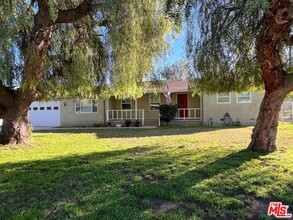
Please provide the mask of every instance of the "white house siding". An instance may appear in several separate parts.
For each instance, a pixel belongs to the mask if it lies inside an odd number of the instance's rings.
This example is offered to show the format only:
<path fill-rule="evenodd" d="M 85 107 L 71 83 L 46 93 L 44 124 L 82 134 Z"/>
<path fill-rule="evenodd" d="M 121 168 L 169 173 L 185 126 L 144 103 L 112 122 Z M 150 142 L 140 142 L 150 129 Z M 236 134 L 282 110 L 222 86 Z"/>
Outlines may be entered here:
<path fill-rule="evenodd" d="M 76 104 L 77 100 L 70 99 L 72 100 L 65 100 L 61 102 L 61 107 L 60 105 L 61 113 L 61 127 L 69 127 L 90 126 L 94 126 L 94 124 L 99 123 L 104 123 L 105 112 L 104 109 L 104 100 L 97 100 L 98 104 L 97 108 L 97 112 L 89 113 L 76 113 Z"/>
<path fill-rule="evenodd" d="M 259 112 L 259 108 L 264 95 L 264 92 L 251 92 L 251 103 L 237 103 L 237 93 L 231 93 L 231 103 L 227 104 L 217 104 L 217 94 L 207 95 L 203 95 L 203 125 L 209 125 L 212 117 L 213 122 L 219 122 L 223 117 L 225 113 L 229 113 L 233 121 L 239 120 L 241 125 L 246 126 L 251 125 L 255 125 L 257 117 Z"/>

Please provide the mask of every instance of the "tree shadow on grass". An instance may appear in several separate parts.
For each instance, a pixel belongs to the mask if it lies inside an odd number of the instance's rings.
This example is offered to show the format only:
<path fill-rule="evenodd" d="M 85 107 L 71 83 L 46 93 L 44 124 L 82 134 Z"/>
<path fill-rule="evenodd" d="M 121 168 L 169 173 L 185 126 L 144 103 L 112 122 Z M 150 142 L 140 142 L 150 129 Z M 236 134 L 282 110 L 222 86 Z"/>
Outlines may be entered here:
<path fill-rule="evenodd" d="M 180 127 L 176 126 L 178 127 L 172 127 L 168 128 L 168 127 L 149 129 L 119 129 L 101 130 L 97 130 L 96 134 L 98 138 L 136 138 L 147 137 L 170 136 L 187 135 L 200 133 L 213 132 L 219 130 L 233 129 L 234 128 L 214 127 L 183 127 L 185 126 Z"/>
<path fill-rule="evenodd" d="M 152 219 L 158 216 L 151 212 L 154 203 L 158 205 L 158 201 L 173 201 L 182 204 L 186 201 L 190 202 L 189 191 L 196 184 L 225 172 L 237 169 L 244 163 L 258 158 L 260 154 L 244 151 L 236 152 L 220 158 L 214 155 L 199 164 L 195 163 L 187 165 L 186 169 L 191 166 L 191 170 L 182 169 L 173 173 L 169 168 L 171 164 L 177 166 L 177 161 L 184 160 L 185 154 L 172 155 L 156 151 L 156 147 L 146 147 L 142 146 L 135 148 L 67 157 L 48 160 L 18 163 L 8 163 L 0 165 L 0 215 L 5 219 L 16 217 L 20 218 L 55 219 L 75 218 L 86 219 Z M 171 211 L 186 218 L 192 214 L 184 204 Z M 203 212 L 209 212 L 207 207 Z M 167 171 L 170 175 L 164 176 Z M 168 213 L 164 213 L 168 218 Z"/>
<path fill-rule="evenodd" d="M 147 128 L 143 129 L 129 128 L 117 128 L 95 129 L 75 129 L 49 130 L 45 130 L 33 131 L 33 133 L 61 133 L 81 134 L 82 133 L 96 133 L 97 138 L 131 138 L 150 137 L 163 136 L 184 135 L 193 134 L 205 132 L 211 132 L 219 130 L 239 129 L 239 127 L 192 127 L 178 126 L 174 127 L 170 126 L 171 127 L 155 128 Z"/>

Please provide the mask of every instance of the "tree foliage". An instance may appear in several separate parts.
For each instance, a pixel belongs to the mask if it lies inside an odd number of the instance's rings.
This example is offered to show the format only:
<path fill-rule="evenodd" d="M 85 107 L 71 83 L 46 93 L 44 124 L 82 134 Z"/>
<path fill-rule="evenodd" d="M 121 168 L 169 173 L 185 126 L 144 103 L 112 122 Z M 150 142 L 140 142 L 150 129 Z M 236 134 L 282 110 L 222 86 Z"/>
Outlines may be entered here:
<path fill-rule="evenodd" d="M 161 70 L 159 70 L 157 74 L 159 75 L 158 78 L 162 80 L 170 80 L 181 79 L 185 79 L 189 77 L 190 73 L 190 69 L 189 65 L 184 59 L 178 61 L 173 64 L 164 66 Z"/>
<path fill-rule="evenodd" d="M 276 1 L 272 0 L 246 0 L 242 1 L 234 0 L 226 0 L 202 1 L 190 0 L 184 5 L 190 13 L 188 17 L 188 26 L 189 30 L 187 35 L 188 51 L 189 57 L 193 62 L 194 69 L 193 74 L 195 85 L 195 92 L 221 92 L 250 90 L 252 88 L 257 88 L 263 85 L 265 90 L 265 94 L 262 102 L 256 124 L 253 130 L 252 139 L 247 149 L 259 152 L 272 152 L 276 150 L 276 141 L 279 113 L 283 102 L 285 98 L 293 89 L 292 55 L 293 37 L 293 4 L 292 0 L 280 0 Z M 186 6 L 191 5 L 191 9 Z"/>
<path fill-rule="evenodd" d="M 188 19 L 187 48 L 188 57 L 192 60 L 194 69 L 193 69 L 191 78 L 195 80 L 195 87 L 197 92 L 204 92 L 208 93 L 215 92 L 242 91 L 250 89 L 258 89 L 262 88 L 263 82 L 262 74 L 260 68 L 259 58 L 257 52 L 257 41 L 263 26 L 262 22 L 263 16 L 269 9 L 269 1 L 265 0 L 246 0 L 242 1 L 228 0 L 225 1 L 219 0 L 213 1 L 190 1 L 185 4 L 191 7 Z M 282 42 L 279 46 L 285 71 L 292 72 L 292 52 L 286 43 Z"/>
<path fill-rule="evenodd" d="M 0 79 L 2 86 L 14 88 L 20 90 L 27 86 L 42 94 L 41 98 L 64 97 L 83 97 L 112 94 L 123 97 L 136 96 L 142 93 L 142 80 L 147 74 L 155 63 L 157 58 L 168 47 L 164 35 L 172 30 L 172 22 L 164 15 L 165 1 L 151 1 L 147 0 L 141 1 L 129 0 L 125 1 L 107 0 L 66 0 L 62 1 L 52 0 L 12 0 L 3 2 L 0 7 Z M 38 76 L 25 75 L 26 60 L 29 55 L 29 41 L 42 18 L 37 16 L 42 7 L 48 7 L 50 19 L 44 22 L 51 22 L 48 26 L 50 30 L 49 46 L 45 52 L 45 67 L 39 71 Z M 78 8 L 83 9 L 70 20 L 69 11 Z M 37 59 L 32 65 L 40 65 Z M 111 84 L 111 91 L 109 91 L 107 84 Z"/>

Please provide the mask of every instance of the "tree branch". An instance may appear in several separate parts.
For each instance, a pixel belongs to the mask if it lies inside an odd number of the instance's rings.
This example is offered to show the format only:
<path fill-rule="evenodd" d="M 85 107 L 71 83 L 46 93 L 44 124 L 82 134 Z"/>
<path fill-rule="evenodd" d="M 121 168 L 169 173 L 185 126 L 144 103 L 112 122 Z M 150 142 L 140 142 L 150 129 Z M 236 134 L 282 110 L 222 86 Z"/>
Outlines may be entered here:
<path fill-rule="evenodd" d="M 37 0 L 38 4 L 38 7 L 41 9 L 39 10 L 43 10 L 43 9 L 48 7 L 48 0 Z M 32 1 L 33 3 L 36 1 Z"/>
<path fill-rule="evenodd" d="M 55 22 L 56 24 L 61 23 L 71 23 L 88 15 L 93 9 L 93 5 L 91 0 L 84 0 L 82 3 L 75 8 L 66 10 L 59 10 L 58 15 L 58 16 Z"/>
<path fill-rule="evenodd" d="M 0 82 L 0 105 L 4 105 L 5 102 L 7 104 L 14 99 L 14 95 L 18 92 L 17 91 L 3 85 L 3 81 L 1 79 Z"/>

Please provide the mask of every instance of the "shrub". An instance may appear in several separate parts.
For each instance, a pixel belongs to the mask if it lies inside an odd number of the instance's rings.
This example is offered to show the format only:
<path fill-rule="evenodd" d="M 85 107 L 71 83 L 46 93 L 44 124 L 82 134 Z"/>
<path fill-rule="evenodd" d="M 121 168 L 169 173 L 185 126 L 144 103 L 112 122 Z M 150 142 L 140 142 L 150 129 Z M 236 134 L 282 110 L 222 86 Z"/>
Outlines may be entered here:
<path fill-rule="evenodd" d="M 125 121 L 125 125 L 126 127 L 130 127 L 131 123 L 131 120 L 126 119 Z"/>
<path fill-rule="evenodd" d="M 94 123 L 93 126 L 96 127 L 105 127 L 104 123 L 100 122 L 101 123 Z"/>
<path fill-rule="evenodd" d="M 160 105 L 159 107 L 160 115 L 160 119 L 161 121 L 165 121 L 167 124 L 168 126 L 168 123 L 176 117 L 176 112 L 177 114 L 178 109 L 177 105 L 169 105 L 163 104 L 165 105 Z"/>
<path fill-rule="evenodd" d="M 134 123 L 135 128 L 136 127 L 140 127 L 140 121 L 138 120 L 137 119 Z"/>

